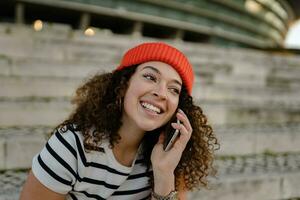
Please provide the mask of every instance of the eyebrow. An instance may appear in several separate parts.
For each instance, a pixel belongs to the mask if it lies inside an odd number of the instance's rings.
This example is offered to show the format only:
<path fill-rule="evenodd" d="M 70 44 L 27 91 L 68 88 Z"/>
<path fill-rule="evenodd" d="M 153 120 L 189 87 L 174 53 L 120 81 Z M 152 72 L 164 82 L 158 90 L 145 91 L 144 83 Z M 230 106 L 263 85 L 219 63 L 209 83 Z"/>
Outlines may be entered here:
<path fill-rule="evenodd" d="M 150 69 L 161 75 L 161 72 L 156 68 L 152 66 L 147 66 L 143 67 L 143 70 L 148 68 L 149 69 Z M 182 83 L 179 81 L 175 79 L 171 80 L 173 81 L 179 85 L 182 86 Z"/>

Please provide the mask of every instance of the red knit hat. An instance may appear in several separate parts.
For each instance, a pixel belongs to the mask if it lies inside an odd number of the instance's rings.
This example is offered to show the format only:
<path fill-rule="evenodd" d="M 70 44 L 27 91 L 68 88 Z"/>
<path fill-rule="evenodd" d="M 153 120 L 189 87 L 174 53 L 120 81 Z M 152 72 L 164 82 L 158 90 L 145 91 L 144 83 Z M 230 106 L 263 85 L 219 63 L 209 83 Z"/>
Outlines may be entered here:
<path fill-rule="evenodd" d="M 177 49 L 167 44 L 160 42 L 153 42 L 149 43 L 143 43 L 139 45 L 128 50 L 124 55 L 122 59 L 121 63 L 116 70 L 120 70 L 127 67 L 140 64 L 151 61 L 160 61 L 168 64 L 172 66 L 177 72 L 180 76 L 183 82 L 186 87 L 189 94 L 191 95 L 192 91 L 193 83 L 194 79 L 194 75 L 192 67 L 185 55 Z"/>

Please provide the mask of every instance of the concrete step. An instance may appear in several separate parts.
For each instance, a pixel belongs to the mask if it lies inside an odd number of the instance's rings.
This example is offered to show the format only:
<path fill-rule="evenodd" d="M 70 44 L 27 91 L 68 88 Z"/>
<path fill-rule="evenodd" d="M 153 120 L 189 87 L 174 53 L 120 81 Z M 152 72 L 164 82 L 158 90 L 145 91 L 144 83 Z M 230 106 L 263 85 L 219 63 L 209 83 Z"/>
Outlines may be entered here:
<path fill-rule="evenodd" d="M 66 77 L 84 77 L 88 74 L 92 74 L 98 71 L 110 71 L 118 65 L 119 59 L 111 56 L 103 56 L 104 58 L 100 60 L 86 59 L 82 56 L 76 56 L 76 58 L 66 58 L 60 59 L 49 57 L 33 57 L 28 55 L 27 57 L 15 57 L 4 54 L 0 58 L 0 75 L 7 76 L 19 76 Z M 291 72 L 280 73 L 280 70 L 274 69 L 270 72 L 266 72 L 260 73 L 258 69 L 253 71 L 253 66 L 244 67 L 238 72 L 232 72 L 234 69 L 225 64 L 225 66 L 218 66 L 214 67 L 210 66 L 195 68 L 196 74 L 196 84 L 212 86 L 219 85 L 232 87 L 239 86 L 237 87 L 256 88 L 256 87 L 263 88 L 292 88 L 299 89 L 300 85 L 300 67 L 288 70 Z M 211 68 L 215 70 L 207 72 Z M 268 68 L 260 67 L 260 69 L 266 69 Z M 202 72 L 197 72 L 199 70 Z"/>
<path fill-rule="evenodd" d="M 14 24 L 8 24 L 0 23 L 0 37 L 20 37 L 24 38 L 29 37 L 37 39 L 41 38 L 50 40 L 60 38 L 58 39 L 70 40 L 74 43 L 79 43 L 83 44 L 83 48 L 87 44 L 94 46 L 96 45 L 100 46 L 104 45 L 108 45 L 107 47 L 123 50 L 137 43 L 144 41 L 155 40 L 150 38 L 137 38 L 133 41 L 131 36 L 125 35 L 107 34 L 103 34 L 103 31 L 99 30 L 96 31 L 97 34 L 93 37 L 84 36 L 81 31 L 72 31 L 68 25 L 58 24 L 47 25 L 46 22 L 43 31 L 37 32 L 33 31 L 32 26 L 17 26 Z M 177 42 L 173 40 L 165 40 L 168 42 L 174 43 L 174 45 L 179 47 L 190 56 L 192 61 L 209 61 L 209 63 L 220 60 L 226 60 L 232 62 L 243 63 L 251 61 L 255 66 L 259 63 L 264 65 L 267 63 L 277 63 L 281 65 L 285 64 L 286 56 L 275 55 L 280 58 L 274 60 L 270 54 L 262 51 L 245 49 L 228 49 L 202 44 L 201 45 L 187 42 Z M 294 62 L 299 63 L 299 58 Z M 54 42 L 53 45 L 60 44 Z"/>
<path fill-rule="evenodd" d="M 105 64 L 115 66 L 120 60 L 123 52 L 133 44 L 130 43 L 123 47 L 112 42 L 108 43 L 106 38 L 106 43 L 95 44 L 87 40 L 81 42 L 70 40 L 47 41 L 35 39 L 31 44 L 23 42 L 24 38 L 18 37 L 20 38 L 2 38 L 3 46 L 7 47 L 1 51 L 0 63 L 5 64 L 9 61 L 16 68 L 23 65 L 48 65 L 46 64 L 52 61 L 61 62 L 59 63 L 53 63 L 61 66 L 65 60 L 67 66 L 70 63 L 87 62 L 87 66 L 90 62 L 99 63 L 100 66 Z M 272 79 L 276 79 L 277 81 L 287 81 L 290 76 L 293 80 L 293 82 L 299 82 L 300 66 L 292 62 L 285 67 L 278 66 L 271 62 L 267 65 L 263 63 L 238 63 L 227 57 L 223 59 L 204 61 L 196 57 L 196 60 L 191 56 L 191 61 L 194 67 L 195 72 L 200 75 L 200 77 L 212 76 L 216 75 L 214 82 L 219 83 L 224 83 L 228 79 L 228 83 L 239 81 L 245 81 L 254 84 L 261 83 L 259 84 L 264 84 L 263 80 L 271 85 Z M 205 55 L 197 55 L 201 57 Z M 1 36 L 0 38 L 0 45 L 1 43 Z M 116 38 L 109 38 L 112 40 Z M 5 66 L 1 68 L 8 68 Z"/>
<path fill-rule="evenodd" d="M 66 60 L 97 61 L 108 61 L 115 56 L 119 52 L 113 49 L 108 49 L 103 46 L 92 44 L 87 43 L 79 44 L 74 43 L 68 40 L 56 38 L 51 39 L 47 38 L 47 39 L 32 38 L 26 41 L 21 37 L 0 37 L 0 45 L 7 48 L 0 48 L 0 54 L 8 56 L 12 56 L 20 58 L 34 57 L 35 58 L 52 58 L 56 60 Z"/>
<path fill-rule="evenodd" d="M 246 125 L 218 126 L 213 126 L 215 134 L 216 134 L 220 143 L 220 150 L 216 152 L 218 156 L 243 155 L 260 154 L 268 152 L 272 154 L 273 153 L 292 152 L 300 152 L 300 126 L 298 122 L 293 124 L 255 124 L 251 125 L 247 124 Z"/>
<path fill-rule="evenodd" d="M 0 65 L 1 73 L 5 75 L 32 75 L 43 76 L 62 75 L 70 73 L 72 75 L 79 76 L 82 67 L 86 65 L 85 69 L 88 71 L 96 70 L 97 63 L 99 63 L 99 67 L 116 66 L 125 50 L 137 43 L 150 40 L 146 38 L 132 40 L 131 36 L 103 35 L 101 34 L 95 37 L 87 37 L 78 31 L 71 31 L 67 25 L 55 24 L 52 25 L 46 24 L 42 32 L 34 32 L 30 26 L 16 26 L 12 24 L 0 24 L 0 45 L 5 47 L 0 50 Z M 299 89 L 300 83 L 300 56 L 290 56 L 274 55 L 259 51 L 243 49 L 227 49 L 219 48 L 208 45 L 201 45 L 189 43 L 183 43 L 166 40 L 184 51 L 190 58 L 196 72 L 199 76 L 196 81 L 202 83 L 226 85 L 232 86 L 237 85 L 245 87 L 266 87 L 292 88 Z M 44 71 L 44 67 L 49 69 Z"/>
<path fill-rule="evenodd" d="M 278 200 L 295 198 L 300 197 L 300 192 L 298 187 L 300 178 L 300 152 L 293 154 L 267 155 L 257 155 L 245 157 L 236 157 L 217 159 L 216 162 L 219 172 L 216 178 L 210 177 L 210 190 L 205 189 L 188 193 L 188 199 L 198 200 L 196 199 L 216 200 L 220 199 L 224 200 L 240 199 L 255 200 L 259 199 L 272 200 Z M 27 176 L 27 170 L 6 170 L 0 172 L 0 187 L 0 200 L 17 200 L 22 187 Z"/>
<path fill-rule="evenodd" d="M 222 101 L 214 102 L 211 101 L 207 102 L 202 101 L 200 102 L 194 102 L 201 107 L 211 123 L 215 125 L 246 124 L 284 123 L 300 123 L 300 108 L 299 104 L 292 105 L 270 104 L 260 104 L 248 102 L 226 102 Z M 1 111 L 0 116 L 0 126 L 7 126 L 24 125 L 32 126 L 39 125 L 50 126 L 59 122 L 67 116 L 71 111 L 72 107 L 68 98 L 62 97 L 57 98 L 47 97 L 40 97 L 31 96 L 24 98 L 17 98 L 13 99 L 9 98 L 4 98 L 0 99 L 0 107 Z M 54 88 L 52 92 L 55 92 Z M 56 91 L 59 93 L 59 89 Z"/>
<path fill-rule="evenodd" d="M 260 104 L 264 102 L 268 104 L 273 104 L 272 102 L 285 105 L 292 104 L 298 104 L 300 100 L 298 93 L 298 89 L 294 88 L 272 88 L 254 87 L 250 86 L 248 87 L 237 85 L 232 86 L 224 85 L 204 85 L 199 83 L 194 85 L 193 90 L 193 98 L 197 101 L 201 102 L 202 101 L 213 101 L 236 102 L 250 102 Z"/>
<path fill-rule="evenodd" d="M 20 127 L 6 128 L 0 128 L 0 170 L 13 169 L 25 169 L 30 168 L 33 156 L 39 152 L 45 144 L 47 139 L 48 133 L 50 133 L 51 129 L 50 127 L 43 127 L 39 126 L 33 127 L 24 127 L 18 126 Z"/>
<path fill-rule="evenodd" d="M 261 199 L 268 200 L 297 199 L 300 197 L 300 191 L 298 186 L 300 182 L 300 152 L 292 154 L 261 154 L 257 155 L 225 157 L 217 159 L 216 162 L 219 171 L 217 176 L 215 179 L 211 179 L 212 182 L 209 190 L 201 190 L 189 194 L 189 199 L 222 200 L 242 199 L 253 200 Z"/>
<path fill-rule="evenodd" d="M 48 126 L 52 126 L 59 123 L 65 119 L 71 112 L 72 107 L 70 103 L 64 99 L 57 99 L 53 100 L 50 98 L 38 99 L 38 101 L 33 98 L 26 101 L 1 101 L 0 106 L 0 126 L 35 126 L 39 125 Z"/>
<path fill-rule="evenodd" d="M 223 163 L 219 166 L 223 168 L 228 165 L 222 161 L 235 162 L 231 160 L 240 156 L 242 160 L 237 162 L 246 162 L 245 159 L 246 159 L 253 164 L 257 161 L 257 156 L 252 156 L 261 154 L 268 157 L 280 156 L 284 160 L 286 155 L 294 155 L 300 152 L 300 135 L 298 134 L 300 130 L 300 124 L 294 124 L 280 125 L 272 124 L 274 125 L 254 126 L 246 126 L 216 127 L 214 130 L 220 143 L 220 150 L 216 151 L 217 155 Z M 15 169 L 21 169 L 30 168 L 32 157 L 41 150 L 45 143 L 49 134 L 52 130 L 50 126 L 23 126 L 17 125 L 14 127 L 4 127 L 0 128 L 0 170 Z M 293 156 L 300 161 L 300 156 Z M 52 128 L 59 123 L 52 124 Z M 230 167 L 223 170 L 228 171 Z M 235 170 L 231 167 L 234 172 Z"/>
<path fill-rule="evenodd" d="M 229 177 L 226 179 L 219 179 L 211 189 L 207 190 L 203 189 L 195 192 L 189 193 L 188 199 L 195 200 L 238 200 L 242 199 L 251 200 L 284 200 L 295 200 L 299 199 L 300 195 L 299 188 L 300 172 L 283 173 L 258 175 L 253 175 L 245 177 Z"/>
<path fill-rule="evenodd" d="M 53 97 L 57 98 L 64 97 L 69 97 L 74 94 L 75 90 L 84 80 L 80 78 L 76 78 L 48 77 L 34 77 L 18 76 L 8 77 L 4 77 L 0 77 L 0 83 L 2 87 L 0 94 L 1 98 L 13 98 L 25 97 L 29 97 L 33 99 L 41 97 L 46 97 L 44 98 Z"/>
<path fill-rule="evenodd" d="M 241 103 L 229 102 L 227 103 L 223 101 L 221 102 L 197 102 L 196 104 L 201 106 L 201 107 L 211 123 L 217 125 L 225 125 L 251 124 L 280 123 L 298 123 L 300 120 L 300 114 L 298 105 L 293 106 L 281 107 L 275 104 L 269 104 L 271 105 L 263 104 L 253 104 L 245 102 Z"/>
<path fill-rule="evenodd" d="M 0 76 L 0 84 L 2 88 L 0 91 L 0 98 L 38 97 L 36 98 L 45 97 L 69 97 L 73 94 L 77 87 L 90 77 L 94 76 L 97 72 L 101 73 L 105 71 L 105 69 L 96 69 L 82 70 L 79 68 L 66 75 L 68 69 L 66 68 L 65 74 L 60 74 L 56 76 L 47 76 L 48 73 L 43 70 L 36 70 L 39 76 L 30 76 L 30 72 L 21 76 Z M 272 104 L 277 105 L 280 107 L 298 107 L 300 99 L 298 95 L 298 88 L 275 88 L 251 87 L 253 86 L 246 87 L 239 85 L 208 85 L 205 83 L 196 82 L 193 91 L 193 96 L 195 101 L 203 102 L 218 102 L 226 104 L 227 103 L 244 104 L 248 103 L 252 105 L 256 105 L 259 107 Z M 56 74 L 55 70 L 49 70 L 49 74 Z M 86 77 L 77 77 L 84 73 Z"/>
<path fill-rule="evenodd" d="M 108 31 L 97 30 L 97 34 L 96 37 L 89 37 L 84 35 L 82 31 L 77 31 L 71 30 L 69 26 L 54 23 L 49 26 L 46 22 L 42 31 L 34 31 L 31 26 L 22 25 L 18 26 L 14 24 L 0 24 L 0 46 L 4 46 L 7 48 L 0 49 L 0 54 L 16 57 L 25 58 L 29 57 L 42 58 L 50 58 L 58 60 L 82 60 L 91 61 L 91 60 L 103 62 L 107 59 L 115 58 L 119 61 L 123 52 L 127 49 L 135 44 L 145 41 L 149 41 L 154 40 L 144 38 L 132 40 L 132 36 L 112 35 L 105 33 Z"/>
<path fill-rule="evenodd" d="M 216 179 L 212 179 L 211 190 L 204 190 L 189 194 L 191 199 L 215 199 L 219 200 L 220 199 L 245 199 L 249 200 L 266 199 L 279 199 L 277 200 L 297 198 L 300 197 L 299 185 L 300 177 L 300 154 L 299 153 L 285 154 L 263 154 L 255 155 L 217 158 L 216 163 L 219 171 Z"/>
<path fill-rule="evenodd" d="M 22 58 L 16 58 L 5 56 L 0 57 L 0 75 L 9 77 L 12 76 L 16 76 L 47 77 L 52 77 L 57 78 L 55 77 L 83 78 L 90 74 L 93 74 L 100 71 L 110 71 L 117 67 L 117 63 L 112 63 L 112 61 L 103 63 L 103 62 L 84 61 L 76 60 L 57 60 L 49 58 L 36 58 L 32 57 Z"/>
<path fill-rule="evenodd" d="M 209 84 L 212 85 L 236 86 L 243 87 L 249 87 L 272 88 L 292 88 L 299 89 L 300 87 L 300 73 L 294 73 L 291 71 L 290 73 L 286 73 L 282 75 L 280 74 L 268 74 L 264 76 L 263 76 L 259 74 L 223 74 L 219 73 L 211 74 L 212 75 L 206 74 L 200 75 L 197 78 L 201 80 L 202 77 L 206 78 L 207 77 L 211 78 Z"/>
<path fill-rule="evenodd" d="M 0 37 L 20 37 L 24 38 L 29 37 L 31 38 L 48 40 L 55 39 L 74 40 L 74 42 L 82 43 L 99 44 L 107 44 L 110 46 L 112 45 L 120 48 L 126 44 L 132 43 L 139 42 L 139 40 L 145 40 L 145 38 L 136 38 L 135 36 L 135 41 L 129 40 L 128 39 L 133 37 L 129 35 L 124 35 L 114 34 L 106 29 L 93 28 L 95 33 L 94 37 L 86 36 L 82 30 L 76 30 L 72 29 L 70 25 L 66 24 L 55 23 L 51 22 L 52 23 L 43 22 L 43 29 L 40 31 L 35 31 L 32 26 L 21 24 L 9 23 L 5 23 L 1 22 L 0 25 Z M 147 40 L 155 40 L 152 38 L 147 38 Z M 114 40 L 110 38 L 115 38 Z M 112 40 L 107 39 L 109 38 Z"/>
<path fill-rule="evenodd" d="M 100 29 L 94 37 L 85 37 L 81 31 L 73 31 L 68 25 L 58 24 L 49 24 L 45 23 L 43 30 L 39 32 L 34 32 L 31 26 L 17 26 L 14 24 L 8 24 L 0 23 L 0 44 L 6 47 L 1 53 L 6 55 L 19 56 L 33 55 L 37 57 L 47 58 L 48 57 L 60 59 L 77 59 L 102 61 L 108 57 L 112 57 L 119 59 L 122 53 L 127 49 L 138 43 L 148 41 L 155 41 L 154 39 L 146 38 L 135 38 L 132 41 L 132 36 L 111 34 L 103 34 Z M 277 55 L 255 50 L 234 48 L 228 49 L 201 44 L 202 45 L 185 42 L 177 42 L 173 40 L 164 40 L 176 46 L 186 53 L 195 66 L 195 69 L 199 69 L 205 72 L 215 70 L 219 67 L 229 69 L 233 74 L 247 73 L 265 76 L 272 68 L 281 68 L 295 66 L 299 68 L 300 59 L 299 56 L 285 55 Z M 217 64 L 217 67 L 210 67 Z"/>
<path fill-rule="evenodd" d="M 25 58 L 51 58 L 55 60 L 70 60 L 107 62 L 111 62 L 111 59 L 116 59 L 120 60 L 121 53 L 117 45 L 107 44 L 96 44 L 91 41 L 77 42 L 69 38 L 65 39 L 66 38 L 52 37 L 54 38 L 44 37 L 30 37 L 28 40 L 21 36 L 12 37 L 10 35 L 6 36 L 0 36 L 0 45 L 6 47 L 0 49 L 0 54 L 10 57 Z M 112 38 L 109 38 L 108 41 L 112 40 Z"/>
<path fill-rule="evenodd" d="M 64 73 L 57 73 L 63 69 L 57 70 L 54 68 L 47 70 L 42 68 L 31 66 L 32 71 L 26 70 L 25 69 L 15 70 L 14 74 L 17 75 L 10 76 L 0 75 L 0 85 L 2 85 L 2 89 L 0 91 L 0 98 L 11 98 L 30 97 L 37 98 L 44 97 L 48 98 L 49 97 L 53 98 L 58 97 L 69 97 L 73 94 L 77 87 L 90 77 L 97 73 L 100 73 L 111 70 L 109 69 L 93 67 L 94 66 L 83 68 L 79 66 L 72 70 L 73 66 L 69 66 L 63 67 Z M 193 91 L 193 96 L 196 101 L 203 102 L 220 102 L 222 105 L 222 101 L 237 104 L 247 104 L 256 105 L 259 107 L 272 104 L 281 107 L 297 107 L 300 103 L 300 99 L 297 93 L 299 89 L 295 88 L 268 88 L 248 86 L 248 87 L 237 85 L 208 85 L 204 83 L 196 82 Z"/>
<path fill-rule="evenodd" d="M 272 68 L 267 78 L 268 80 L 271 79 L 293 79 L 298 80 L 300 76 L 300 59 L 298 65 L 294 64 L 296 65 L 279 66 L 275 66 L 277 67 Z"/>
<path fill-rule="evenodd" d="M 210 45 L 206 44 L 196 44 L 187 42 L 180 46 L 183 51 L 190 57 L 191 61 L 197 65 L 201 69 L 206 72 L 206 70 L 210 71 L 212 65 L 216 65 L 222 67 L 222 65 L 226 67 L 230 71 L 234 73 L 247 73 L 249 72 L 257 74 L 262 74 L 269 71 L 270 69 L 277 68 L 281 69 L 285 68 L 294 67 L 299 68 L 300 62 L 300 56 L 290 54 L 272 53 L 260 50 L 249 49 L 243 48 L 223 48 Z"/>
<path fill-rule="evenodd" d="M 24 72 L 24 75 L 4 76 L 0 76 L 0 80 L 1 84 L 4 88 L 0 91 L 0 97 L 11 97 L 9 98 L 27 96 L 48 96 L 53 97 L 58 96 L 70 96 L 70 92 L 75 90 L 77 86 L 88 78 L 99 72 L 100 73 L 105 71 L 105 69 L 100 69 L 97 72 L 97 68 L 91 69 L 82 69 L 78 68 L 69 73 L 59 74 L 56 76 L 50 76 L 58 72 L 55 70 L 49 70 L 49 73 L 41 69 L 37 69 L 34 73 L 40 75 L 36 76 L 29 75 L 33 72 Z M 239 85 L 226 86 L 222 85 L 209 85 L 197 82 L 196 81 L 193 91 L 194 99 L 209 100 L 224 100 L 231 101 L 229 100 L 266 101 L 283 102 L 296 101 L 300 98 L 296 94 L 297 88 L 293 88 L 287 89 L 277 88 L 243 87 Z M 56 88 L 66 88 L 65 93 L 55 93 L 51 92 L 51 87 Z M 86 77 L 79 77 L 82 73 Z M 66 72 L 69 70 L 65 67 Z"/>

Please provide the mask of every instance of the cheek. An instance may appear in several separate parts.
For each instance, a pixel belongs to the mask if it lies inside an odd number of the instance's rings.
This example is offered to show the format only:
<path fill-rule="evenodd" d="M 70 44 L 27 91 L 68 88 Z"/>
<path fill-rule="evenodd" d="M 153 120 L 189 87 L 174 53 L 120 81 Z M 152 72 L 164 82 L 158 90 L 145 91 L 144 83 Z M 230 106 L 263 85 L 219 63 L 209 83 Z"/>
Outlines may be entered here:
<path fill-rule="evenodd" d="M 179 97 L 176 97 L 172 96 L 174 97 L 169 97 L 169 103 L 170 109 L 174 110 L 174 112 L 177 108 L 179 103 Z"/>
<path fill-rule="evenodd" d="M 178 107 L 178 103 L 179 103 L 178 99 L 174 98 L 176 99 L 169 100 L 169 106 L 168 104 L 169 110 L 169 114 L 168 118 L 170 118 L 175 114 Z"/>
<path fill-rule="evenodd" d="M 138 95 L 139 93 L 138 88 L 134 87 L 129 87 L 126 92 L 124 98 L 124 106 L 134 104 L 138 99 Z"/>

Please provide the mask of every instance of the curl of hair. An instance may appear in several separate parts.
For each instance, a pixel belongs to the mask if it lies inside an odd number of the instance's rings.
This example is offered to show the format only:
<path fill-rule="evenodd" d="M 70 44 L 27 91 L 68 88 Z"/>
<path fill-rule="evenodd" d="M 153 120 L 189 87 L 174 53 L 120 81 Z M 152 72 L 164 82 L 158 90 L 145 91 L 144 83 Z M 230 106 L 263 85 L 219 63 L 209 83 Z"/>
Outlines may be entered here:
<path fill-rule="evenodd" d="M 210 175 L 214 176 L 216 172 L 215 168 L 213 167 L 214 155 L 215 150 L 219 149 L 219 144 L 211 126 L 207 123 L 207 117 L 203 113 L 203 111 L 200 106 L 194 105 L 192 97 L 188 93 L 185 87 L 183 87 L 179 98 L 179 103 L 178 107 L 186 114 L 191 124 L 193 131 L 190 139 L 183 153 L 180 161 L 178 165 L 175 170 L 175 185 L 176 189 L 192 190 L 197 189 L 201 187 L 208 187 L 208 182 L 207 177 Z M 151 152 L 153 147 L 157 141 L 159 134 L 165 127 L 162 127 L 153 131 L 155 133 L 149 133 L 145 134 L 145 146 L 147 146 L 145 156 L 147 161 L 148 161 L 147 165 L 150 166 L 150 160 Z M 153 187 L 153 176 L 151 182 Z"/>
<path fill-rule="evenodd" d="M 59 129 L 65 132 L 64 127 L 71 125 L 76 125 L 74 130 L 82 132 L 84 140 L 84 147 L 86 151 L 95 150 L 99 150 L 99 145 L 101 144 L 101 140 L 105 139 L 109 139 L 111 146 L 112 146 L 121 139 L 120 138 L 118 131 L 122 124 L 121 120 L 123 105 L 123 98 L 125 94 L 130 77 L 134 72 L 136 67 L 132 67 L 122 71 L 116 71 L 112 73 L 97 74 L 90 79 L 76 90 L 76 93 L 71 102 L 76 105 L 73 112 L 64 122 L 58 125 L 55 129 Z"/>
<path fill-rule="evenodd" d="M 186 114 L 191 124 L 193 131 L 190 139 L 184 151 L 180 161 L 175 171 L 176 177 L 182 177 L 184 180 L 184 186 L 189 190 L 196 189 L 202 186 L 208 186 L 208 182 L 207 177 L 210 175 L 215 175 L 216 171 L 213 166 L 214 156 L 214 151 L 219 149 L 219 144 L 211 126 L 208 123 L 207 117 L 204 115 L 203 111 L 200 106 L 194 105 L 192 97 L 188 95 L 187 91 L 185 89 L 181 94 L 179 106 Z M 178 188 L 179 181 L 177 181 L 176 184 Z"/>
<path fill-rule="evenodd" d="M 67 130 L 63 127 L 74 125 L 75 130 L 82 133 L 84 140 L 84 147 L 86 151 L 103 151 L 99 146 L 103 139 L 108 139 L 112 148 L 121 139 L 118 131 L 122 124 L 121 120 L 123 107 L 123 101 L 125 93 L 128 87 L 129 81 L 137 66 L 132 66 L 119 71 L 115 71 L 111 73 L 97 74 L 77 89 L 74 97 L 71 102 L 75 105 L 75 109 L 67 119 L 55 128 L 59 129 L 63 132 Z M 212 127 L 207 123 L 207 119 L 202 110 L 199 106 L 194 105 L 192 97 L 188 95 L 187 91 L 183 85 L 179 100 L 179 108 L 185 112 L 190 121 L 193 131 L 192 135 L 185 149 L 178 165 L 175 170 L 175 185 L 178 190 L 179 184 L 184 183 L 184 189 L 189 190 L 195 189 L 208 184 L 207 177 L 215 174 L 215 169 L 213 168 L 214 152 L 219 145 L 213 131 Z M 164 126 L 144 134 L 143 145 L 144 149 L 143 154 L 146 165 L 149 173 L 151 163 L 150 157 L 152 150 L 158 139 L 159 135 L 164 128 Z M 153 185 L 153 174 L 150 173 L 150 181 Z"/>

